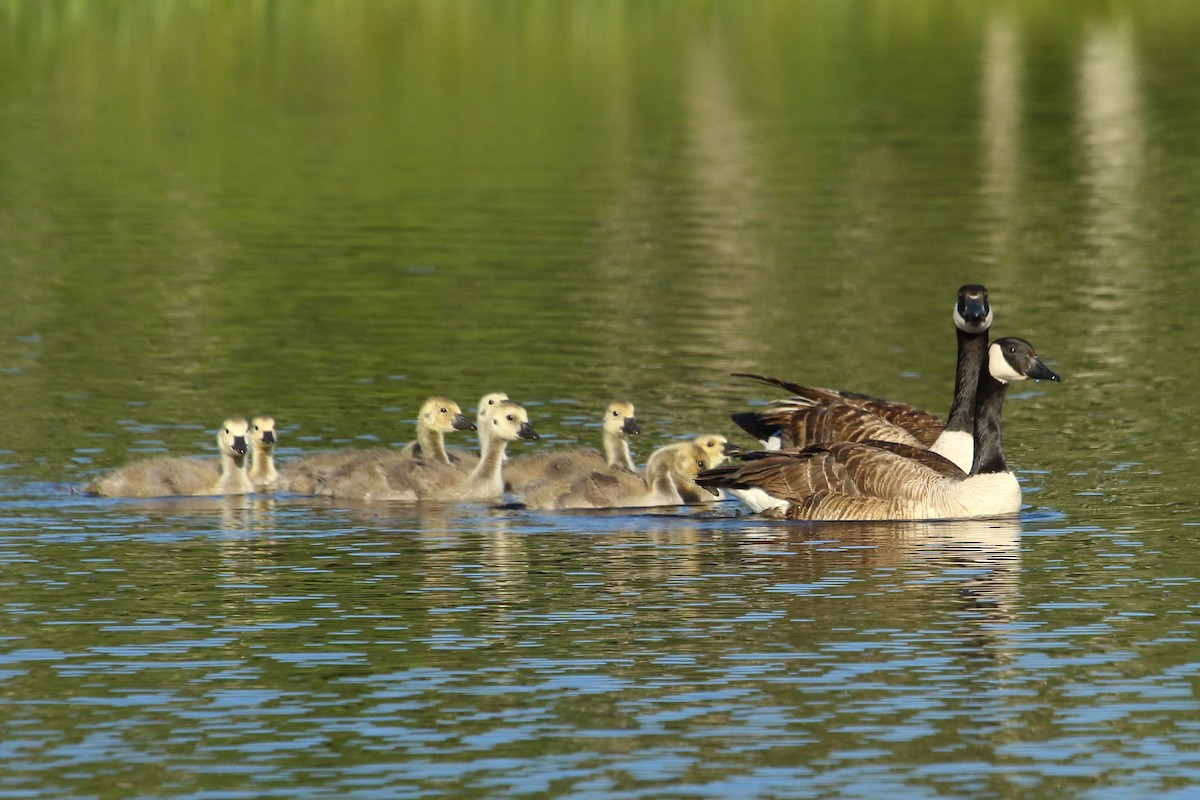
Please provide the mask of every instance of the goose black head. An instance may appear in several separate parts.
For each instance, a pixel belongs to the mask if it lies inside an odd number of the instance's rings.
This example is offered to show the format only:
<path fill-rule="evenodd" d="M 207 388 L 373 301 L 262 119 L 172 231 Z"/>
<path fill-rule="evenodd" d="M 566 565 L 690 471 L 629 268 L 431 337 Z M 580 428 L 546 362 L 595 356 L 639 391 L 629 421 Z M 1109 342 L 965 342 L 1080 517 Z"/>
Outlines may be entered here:
<path fill-rule="evenodd" d="M 998 380 L 1005 383 L 1029 379 L 1039 380 L 1044 379 L 1061 382 L 1061 377 L 1046 366 L 1040 359 L 1029 341 L 1014 337 L 1006 337 L 994 341 L 989 348 L 988 370 L 991 375 Z"/>
<path fill-rule="evenodd" d="M 990 308 L 987 291 L 984 286 L 977 284 L 968 284 L 960 287 L 956 304 L 953 313 L 953 319 L 956 327 L 965 333 L 976 334 L 988 331 L 993 321 L 993 314 Z"/>

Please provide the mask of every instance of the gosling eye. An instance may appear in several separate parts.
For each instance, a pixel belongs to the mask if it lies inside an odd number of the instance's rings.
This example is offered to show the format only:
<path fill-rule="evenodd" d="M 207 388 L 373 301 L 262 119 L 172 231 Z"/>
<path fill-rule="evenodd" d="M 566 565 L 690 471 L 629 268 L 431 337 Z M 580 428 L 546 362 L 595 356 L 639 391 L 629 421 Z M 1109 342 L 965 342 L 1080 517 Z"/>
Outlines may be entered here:
<path fill-rule="evenodd" d="M 439 410 L 441 411 L 439 412 L 444 414 L 448 412 L 447 408 L 443 407 Z"/>

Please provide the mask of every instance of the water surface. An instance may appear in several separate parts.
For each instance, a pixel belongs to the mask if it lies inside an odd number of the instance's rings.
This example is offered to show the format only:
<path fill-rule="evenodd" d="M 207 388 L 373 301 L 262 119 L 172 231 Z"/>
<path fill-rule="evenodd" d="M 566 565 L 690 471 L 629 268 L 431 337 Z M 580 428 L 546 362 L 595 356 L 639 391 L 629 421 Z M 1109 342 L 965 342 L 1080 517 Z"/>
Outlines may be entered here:
<path fill-rule="evenodd" d="M 1187 3 L 1054 4 L 636 3 L 178 3 L 0 3 L 0 262 L 7 299 L 0 321 L 0 695 L 0 797 L 1073 797 L 1190 796 L 1200 783 L 1196 455 L 1187 438 L 1195 404 L 1200 98 L 1199 24 Z M 284 460 L 321 447 L 404 443 L 424 397 L 444 393 L 469 408 L 482 393 L 503 390 L 528 407 L 544 448 L 597 439 L 597 415 L 614 396 L 635 401 L 643 431 L 634 454 L 703 430 L 737 436 L 726 416 L 774 396 L 727 373 L 753 371 L 895 397 L 944 413 L 953 377 L 952 300 L 964 281 L 989 286 L 999 335 L 1026 336 L 1066 382 L 1015 388 L 1006 405 L 1006 451 L 1023 482 L 1027 507 L 1016 521 L 923 525 L 785 525 L 746 518 L 733 503 L 652 513 L 546 514 L 510 508 L 339 504 L 294 496 L 126 501 L 86 498 L 73 491 L 99 472 L 151 453 L 205 453 L 223 416 L 270 412 L 280 421 Z"/>

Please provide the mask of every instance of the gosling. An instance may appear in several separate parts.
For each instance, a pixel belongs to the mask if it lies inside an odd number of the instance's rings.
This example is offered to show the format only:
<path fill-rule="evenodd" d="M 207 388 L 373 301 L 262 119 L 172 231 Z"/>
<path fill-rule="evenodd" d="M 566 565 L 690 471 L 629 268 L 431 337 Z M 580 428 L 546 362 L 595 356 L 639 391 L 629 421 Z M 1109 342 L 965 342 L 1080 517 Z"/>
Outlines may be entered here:
<path fill-rule="evenodd" d="M 255 488 L 247 473 L 247 438 L 249 426 L 245 419 L 237 417 L 225 420 L 216 437 L 220 456 L 219 472 L 203 460 L 178 457 L 162 457 L 142 460 L 99 477 L 84 488 L 86 494 L 109 497 L 140 498 L 180 496 L 202 496 L 252 493 Z"/>

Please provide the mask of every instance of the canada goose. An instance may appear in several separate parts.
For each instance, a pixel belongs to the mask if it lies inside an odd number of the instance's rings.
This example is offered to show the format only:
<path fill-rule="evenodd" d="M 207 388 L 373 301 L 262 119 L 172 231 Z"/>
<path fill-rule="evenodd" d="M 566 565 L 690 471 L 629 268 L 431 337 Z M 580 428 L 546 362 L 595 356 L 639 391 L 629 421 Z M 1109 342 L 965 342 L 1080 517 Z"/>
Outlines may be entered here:
<path fill-rule="evenodd" d="M 434 396 L 426 400 L 419 410 L 417 422 L 417 439 L 404 447 L 400 452 L 403 457 L 418 458 L 432 462 L 451 463 L 451 459 L 447 452 L 444 442 L 444 434 L 456 431 L 474 431 L 477 427 L 463 415 L 458 404 L 446 397 Z"/>
<path fill-rule="evenodd" d="M 1026 340 L 1004 337 L 989 345 L 985 369 L 980 372 L 975 400 L 974 459 L 968 474 L 941 456 L 919 448 L 887 442 L 866 443 L 840 442 L 811 446 L 803 450 L 755 453 L 744 457 L 743 463 L 708 471 L 697 478 L 699 486 L 729 489 L 756 511 L 773 518 L 824 520 L 909 520 L 956 519 L 1012 515 L 1020 510 L 1020 488 L 1015 476 L 1007 467 L 1002 450 L 1002 404 L 1009 383 L 1030 378 L 1060 381 L 1060 377 L 1044 365 Z"/>
<path fill-rule="evenodd" d="M 220 458 L 219 471 L 203 460 L 178 457 L 153 458 L 137 462 L 99 477 L 83 489 L 87 494 L 111 497 L 140 497 L 190 496 L 252 493 L 254 488 L 247 474 L 247 437 L 250 427 L 244 418 L 231 418 L 224 421 L 217 435 Z"/>
<path fill-rule="evenodd" d="M 993 321 L 986 288 L 981 285 L 970 284 L 960 287 L 952 316 L 956 327 L 957 353 L 954 394 L 947 422 L 907 404 L 884 400 L 857 393 L 808 387 L 774 378 L 745 373 L 734 373 L 740 377 L 749 377 L 793 392 L 794 398 L 775 402 L 767 411 L 733 414 L 733 421 L 772 450 L 770 439 L 779 437 L 782 447 L 798 448 L 817 443 L 876 440 L 925 447 L 949 459 L 964 471 L 969 470 L 973 459 L 972 434 L 975 408 L 974 399 L 980 370 L 988 352 L 987 333 Z"/>
<path fill-rule="evenodd" d="M 664 446 L 655 451 L 647 462 L 645 473 L 641 475 L 621 469 L 603 468 L 578 477 L 566 486 L 543 483 L 522 498 L 528 507 L 542 509 L 570 509 L 648 507 L 683 504 L 678 485 L 685 481 L 691 481 L 708 466 L 704 450 L 692 440 Z"/>
<path fill-rule="evenodd" d="M 343 499 L 373 500 L 418 501 L 482 501 L 498 499 L 503 495 L 501 464 L 507 443 L 520 438 L 537 440 L 538 436 L 529 423 L 527 411 L 517 404 L 506 400 L 494 404 L 486 418 L 487 433 L 479 462 L 470 472 L 455 464 L 409 459 L 367 457 L 345 465 L 323 480 L 317 488 L 317 493 Z"/>
<path fill-rule="evenodd" d="M 248 475 L 256 491 L 266 491 L 274 489 L 280 477 L 274 462 L 274 452 L 277 440 L 276 431 L 276 421 L 271 417 L 266 415 L 253 417 L 250 427 L 250 453 L 251 459 Z"/>
<path fill-rule="evenodd" d="M 602 422 L 602 437 L 603 453 L 592 448 L 574 448 L 555 450 L 515 457 L 507 461 L 503 469 L 506 488 L 519 494 L 536 484 L 547 481 L 562 483 L 570 478 L 607 466 L 632 472 L 636 471 L 631 457 L 627 436 L 640 434 L 633 404 L 623 401 L 613 401 L 606 407 Z"/>

